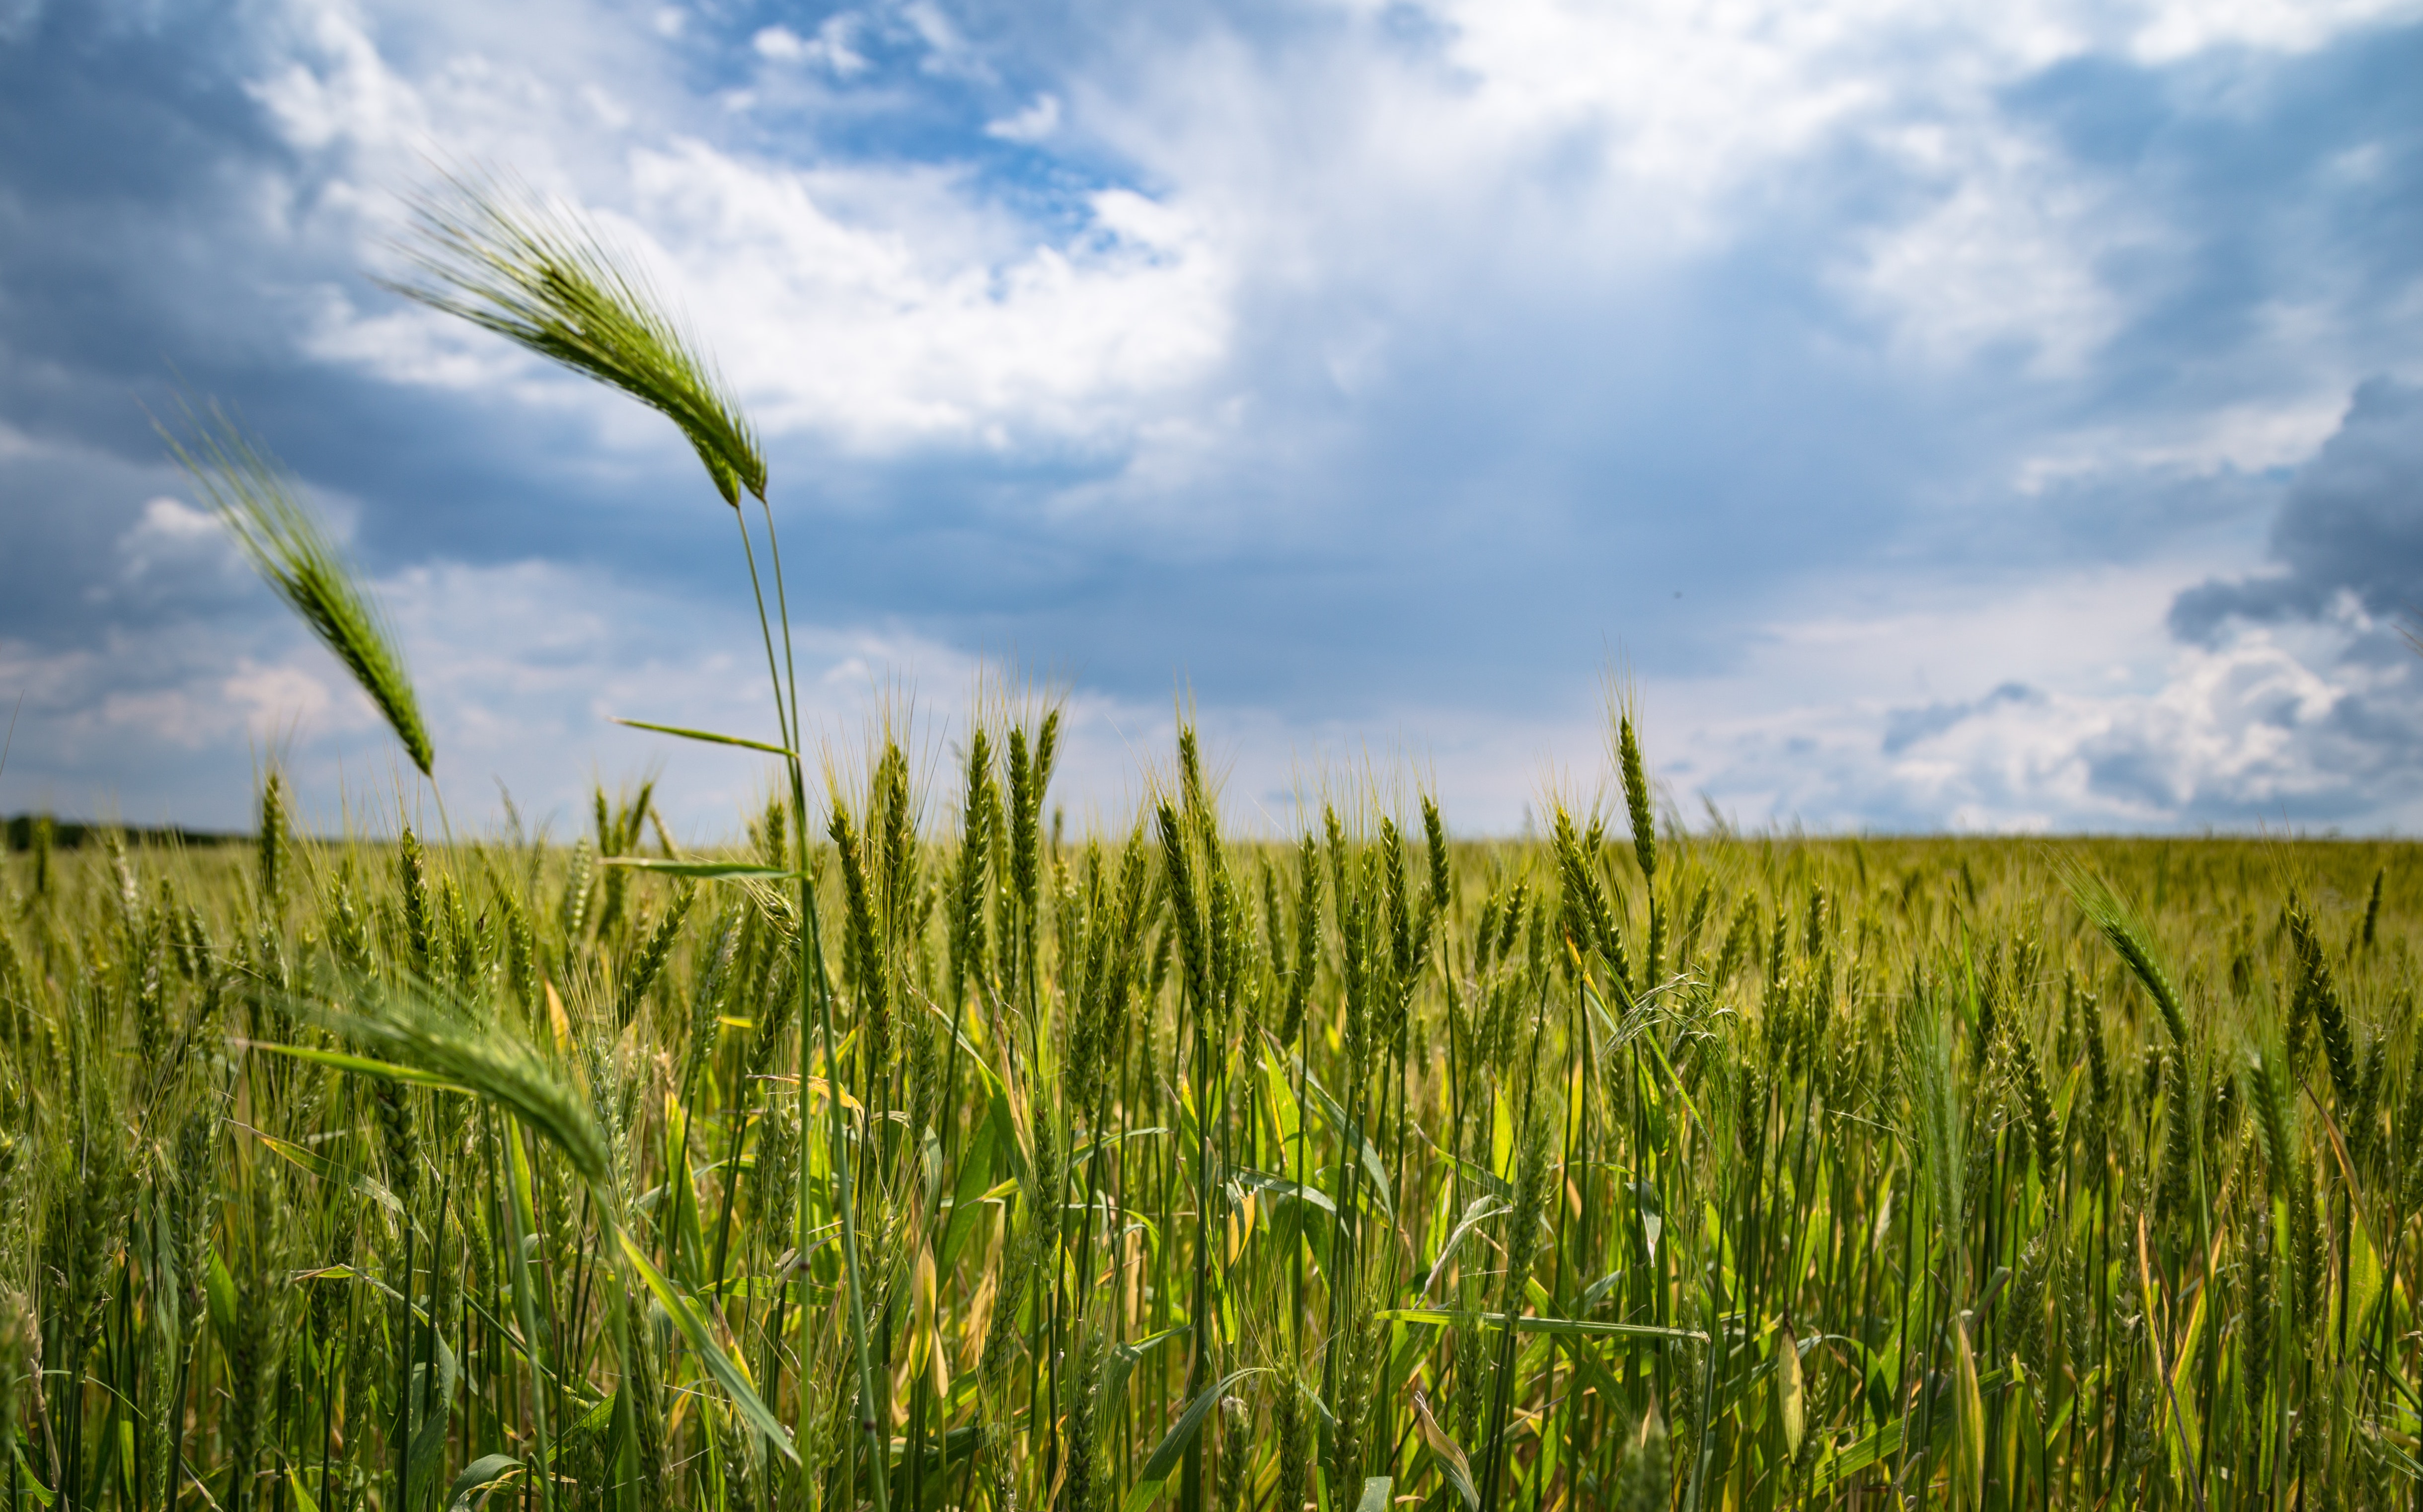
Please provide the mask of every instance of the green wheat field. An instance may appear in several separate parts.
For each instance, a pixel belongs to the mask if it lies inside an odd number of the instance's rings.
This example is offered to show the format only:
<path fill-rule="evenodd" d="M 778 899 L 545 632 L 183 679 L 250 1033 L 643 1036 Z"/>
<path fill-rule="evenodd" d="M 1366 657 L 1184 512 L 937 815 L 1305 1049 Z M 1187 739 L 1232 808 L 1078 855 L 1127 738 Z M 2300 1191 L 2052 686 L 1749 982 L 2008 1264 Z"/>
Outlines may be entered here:
<path fill-rule="evenodd" d="M 2420 1498 L 2423 1050 L 2414 1027 L 2423 894 L 2412 845 L 2290 839 L 1984 841 L 1691 834 L 1660 818 L 1629 708 L 1610 712 L 1605 801 L 1551 805 L 1544 838 L 1458 839 L 1432 802 L 1350 785 L 1311 800 L 1291 840 L 1236 824 L 1183 726 L 1131 818 L 1069 834 L 1052 784 L 1061 730 L 1049 702 L 987 699 L 937 763 L 878 723 L 861 758 L 810 771 L 767 469 L 746 418 L 641 277 L 578 222 L 490 185 L 450 183 L 421 204 L 407 294 L 629 395 L 675 422 L 736 526 L 763 633 L 773 738 L 642 726 L 766 760 L 772 796 L 723 848 L 679 849 L 644 787 L 597 795 L 588 834 L 451 836 L 404 648 L 321 518 L 260 442 L 201 406 L 169 442 L 261 575 L 363 686 L 420 775 L 397 810 L 439 815 L 428 835 L 305 836 L 273 771 L 246 844 L 14 823 L 0 868 L 0 1454 L 8 1512 L 788 1512 L 792 1509 L 1639 1509 L 2408 1506 Z"/>

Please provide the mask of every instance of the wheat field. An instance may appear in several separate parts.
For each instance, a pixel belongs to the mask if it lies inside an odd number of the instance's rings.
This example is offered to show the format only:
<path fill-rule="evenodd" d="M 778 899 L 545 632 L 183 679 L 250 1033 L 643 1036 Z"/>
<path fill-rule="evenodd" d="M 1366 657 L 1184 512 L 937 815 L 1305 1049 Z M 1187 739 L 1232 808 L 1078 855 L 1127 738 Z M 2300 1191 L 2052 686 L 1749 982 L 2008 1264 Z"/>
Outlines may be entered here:
<path fill-rule="evenodd" d="M 879 721 L 863 761 L 811 772 L 769 472 L 744 411 L 639 274 L 578 219 L 492 184 L 448 183 L 421 201 L 404 293 L 633 398 L 674 422 L 737 528 L 766 660 L 772 739 L 641 724 L 766 760 L 771 796 L 722 848 L 678 848 L 646 788 L 596 795 L 585 835 L 448 836 L 440 752 L 390 623 L 299 485 L 215 406 L 191 406 L 168 445 L 267 584 L 357 680 L 419 774 L 394 811 L 436 810 L 437 835 L 304 836 L 274 771 L 243 846 L 12 822 L 0 875 L 0 1453 L 8 1512 L 776 1512 L 892 1507 L 1098 1512 L 1863 1508 L 2368 1508 L 2420 1504 L 2416 1213 L 2423 1201 L 2415 848 L 2342 840 L 1834 838 L 1687 832 L 1659 814 L 1630 708 L 1610 711 L 1605 804 L 1552 804 L 1544 837 L 1459 839 L 1434 804 L 1349 783 L 1304 805 L 1292 839 L 1240 827 L 1183 725 L 1132 816 L 1070 835 L 1053 787 L 1061 726 L 1048 701 L 982 700 L 935 778 Z"/>
<path fill-rule="evenodd" d="M 1185 746 L 1162 800 L 1129 826 L 1072 839 L 1046 820 L 1055 730 L 1051 716 L 970 739 L 954 792 L 919 791 L 896 745 L 824 800 L 806 897 L 752 875 L 797 850 L 776 802 L 712 877 L 651 875 L 650 794 L 604 795 L 578 844 L 310 841 L 288 834 L 273 780 L 256 845 L 49 848 L 38 827 L 8 865 L 0 927 L 10 1508 L 620 1507 L 1144 1507 L 2392 1506 L 2415 1485 L 2415 1212 L 2423 1186 L 2412 848 L 2342 841 L 1813 839 L 1692 835 L 1561 812 L 1545 841 L 1452 841 L 1435 812 L 1330 811 L 1294 846 L 1234 837 Z M 842 1193 L 854 1198 L 855 1268 L 841 1243 Z"/>

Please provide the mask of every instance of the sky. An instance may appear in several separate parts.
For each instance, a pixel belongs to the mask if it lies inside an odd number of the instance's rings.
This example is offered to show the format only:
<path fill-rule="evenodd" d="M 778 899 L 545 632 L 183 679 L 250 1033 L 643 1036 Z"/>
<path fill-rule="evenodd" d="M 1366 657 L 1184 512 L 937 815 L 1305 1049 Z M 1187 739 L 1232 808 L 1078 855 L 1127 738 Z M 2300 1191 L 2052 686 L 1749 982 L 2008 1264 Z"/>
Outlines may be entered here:
<path fill-rule="evenodd" d="M 2423 586 L 2423 5 L 2366 0 L 2001 0 L 1084 4 L 889 0 L 858 6 L 546 0 L 0 0 L 0 808 L 240 828 L 264 762 L 288 771 L 314 824 L 376 826 L 432 803 L 346 676 L 254 580 L 167 456 L 154 422 L 192 398 L 225 405 L 304 481 L 379 593 L 421 690 L 450 817 L 579 825 L 590 789 L 658 774 L 666 818 L 696 837 L 729 833 L 768 780 L 749 759 L 620 729 L 614 715 L 772 737 L 745 568 L 728 513 L 663 419 L 386 291 L 408 200 L 447 169 L 509 176 L 589 217 L 680 311 L 764 435 L 818 755 L 847 774 L 888 728 L 942 781 L 971 709 L 1053 697 L 1069 731 L 1057 795 L 1081 816 L 1118 818 L 1193 719 L 1240 821 L 1289 831 L 1325 792 L 1438 793 L 1452 829 L 1507 834 L 1605 790 L 1610 698 L 1630 698 L 1662 790 L 1685 822 L 1848 830 L 2423 830 L 2423 662 L 2404 636 Z"/>

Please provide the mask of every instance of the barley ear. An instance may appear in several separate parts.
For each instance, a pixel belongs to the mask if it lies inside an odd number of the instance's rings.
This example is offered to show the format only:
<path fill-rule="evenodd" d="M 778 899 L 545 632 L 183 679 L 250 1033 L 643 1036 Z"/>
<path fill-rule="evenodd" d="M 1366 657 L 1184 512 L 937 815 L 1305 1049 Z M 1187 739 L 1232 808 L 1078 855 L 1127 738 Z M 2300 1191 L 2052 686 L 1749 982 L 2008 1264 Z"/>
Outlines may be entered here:
<path fill-rule="evenodd" d="M 611 387 L 663 413 L 681 428 L 725 501 L 737 508 L 742 489 L 763 501 L 768 472 L 755 435 L 720 376 L 660 301 L 645 278 L 575 212 L 545 204 L 525 189 L 451 177 L 415 200 L 412 231 L 398 247 L 419 271 L 420 280 L 388 282 L 395 293 L 469 322 Z"/>
<path fill-rule="evenodd" d="M 2146 926 L 2101 879 L 2076 866 L 2064 867 L 2066 882 L 2080 909 L 2104 936 L 2154 999 L 2175 1045 L 2184 1050 L 2190 1040 L 2179 995 L 2155 953 Z"/>
<path fill-rule="evenodd" d="M 391 627 L 317 513 L 304 501 L 280 465 L 214 406 L 207 417 L 187 413 L 189 437 L 182 440 L 164 427 L 161 433 L 208 504 L 269 586 L 349 670 L 380 710 L 423 776 L 432 775 L 434 755 L 409 676 Z"/>
<path fill-rule="evenodd" d="M 507 1111 L 554 1147 L 612 1214 L 615 1206 L 611 1182 L 613 1153 L 588 1103 L 531 1044 L 496 1023 L 480 1023 L 426 984 L 405 983 L 385 991 L 368 983 L 350 1004 L 325 1006 L 317 1015 L 323 1024 L 373 1059 L 339 1058 L 332 1064 L 391 1081 L 422 1080 L 465 1090 Z M 325 1054 L 289 1049 L 287 1053 L 325 1062 Z"/>

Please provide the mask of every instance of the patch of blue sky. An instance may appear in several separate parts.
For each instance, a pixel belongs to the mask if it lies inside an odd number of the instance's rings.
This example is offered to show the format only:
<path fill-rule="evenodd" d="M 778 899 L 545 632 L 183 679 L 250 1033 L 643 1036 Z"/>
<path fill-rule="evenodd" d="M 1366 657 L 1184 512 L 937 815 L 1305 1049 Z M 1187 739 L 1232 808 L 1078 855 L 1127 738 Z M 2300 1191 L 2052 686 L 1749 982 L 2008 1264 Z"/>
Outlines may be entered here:
<path fill-rule="evenodd" d="M 1145 188 L 1132 170 L 1096 142 L 1063 131 L 1064 108 L 1053 75 L 969 38 L 934 5 L 881 3 L 858 6 L 761 5 L 665 11 L 682 18 L 673 34 L 696 93 L 725 107 L 728 140 L 774 161 L 806 168 L 834 165 L 941 165 L 958 171 L 968 193 L 1018 215 L 1040 235 L 1061 242 L 1097 231 L 1090 199 L 1106 187 Z"/>

